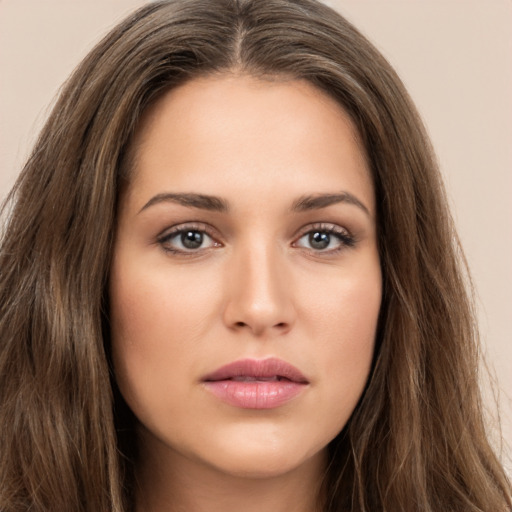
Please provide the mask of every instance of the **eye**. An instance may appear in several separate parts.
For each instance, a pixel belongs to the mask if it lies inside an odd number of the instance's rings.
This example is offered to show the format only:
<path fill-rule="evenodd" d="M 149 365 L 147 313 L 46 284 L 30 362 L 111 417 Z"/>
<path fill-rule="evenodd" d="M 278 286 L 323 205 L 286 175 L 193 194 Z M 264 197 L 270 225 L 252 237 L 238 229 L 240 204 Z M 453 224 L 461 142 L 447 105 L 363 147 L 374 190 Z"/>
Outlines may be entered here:
<path fill-rule="evenodd" d="M 158 243 L 167 251 L 173 253 L 197 253 L 210 248 L 222 246 L 207 233 L 205 228 L 201 228 L 193 226 L 178 226 L 171 231 L 166 233 L 158 239 Z"/>
<path fill-rule="evenodd" d="M 303 233 L 301 237 L 294 243 L 295 246 L 307 249 L 316 252 L 320 252 L 333 253 L 348 247 L 353 247 L 355 244 L 355 239 L 346 229 L 333 225 L 320 225 Z"/>

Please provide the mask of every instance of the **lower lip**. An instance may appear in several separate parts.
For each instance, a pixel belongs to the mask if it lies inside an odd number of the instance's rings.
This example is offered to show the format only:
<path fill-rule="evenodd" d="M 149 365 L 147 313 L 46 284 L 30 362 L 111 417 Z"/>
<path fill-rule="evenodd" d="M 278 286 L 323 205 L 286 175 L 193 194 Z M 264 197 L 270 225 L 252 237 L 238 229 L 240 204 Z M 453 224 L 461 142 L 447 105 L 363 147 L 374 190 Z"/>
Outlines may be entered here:
<path fill-rule="evenodd" d="M 307 384 L 284 380 L 280 381 L 244 381 L 222 380 L 220 381 L 209 381 L 205 382 L 206 388 L 218 398 L 228 404 L 239 408 L 250 409 L 270 409 L 279 407 L 287 403 L 301 393 L 305 388 Z"/>

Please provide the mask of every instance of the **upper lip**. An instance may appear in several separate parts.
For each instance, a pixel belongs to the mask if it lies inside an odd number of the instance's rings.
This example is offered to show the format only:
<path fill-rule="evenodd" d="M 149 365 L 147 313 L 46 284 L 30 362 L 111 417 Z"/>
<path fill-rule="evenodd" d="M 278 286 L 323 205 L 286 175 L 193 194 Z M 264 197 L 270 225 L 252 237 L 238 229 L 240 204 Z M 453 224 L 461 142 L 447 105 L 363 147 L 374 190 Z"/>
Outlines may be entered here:
<path fill-rule="evenodd" d="M 297 368 L 283 360 L 276 358 L 268 358 L 263 360 L 249 359 L 245 359 L 232 362 L 221 367 L 204 377 L 203 381 L 217 381 L 233 379 L 237 377 L 266 378 L 274 378 L 272 377 L 282 378 L 299 383 L 307 384 L 308 380 Z"/>

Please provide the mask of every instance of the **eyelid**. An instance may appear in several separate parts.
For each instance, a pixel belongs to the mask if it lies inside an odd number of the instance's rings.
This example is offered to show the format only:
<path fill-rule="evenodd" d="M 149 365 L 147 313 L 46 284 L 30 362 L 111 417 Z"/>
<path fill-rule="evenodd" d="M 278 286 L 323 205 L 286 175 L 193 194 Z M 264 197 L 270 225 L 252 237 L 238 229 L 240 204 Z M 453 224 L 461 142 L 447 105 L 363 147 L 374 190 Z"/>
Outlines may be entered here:
<path fill-rule="evenodd" d="M 292 245 L 318 255 L 332 255 L 349 248 L 354 247 L 357 242 L 356 237 L 346 228 L 333 223 L 323 222 L 316 222 L 303 227 L 299 231 L 295 237 Z M 301 238 L 310 233 L 315 231 L 328 233 L 334 235 L 339 239 L 340 245 L 334 249 L 321 250 L 309 249 L 297 246 L 297 244 Z"/>
<path fill-rule="evenodd" d="M 167 228 L 156 237 L 156 243 L 160 245 L 164 251 L 175 254 L 187 256 L 196 256 L 215 247 L 220 247 L 224 245 L 220 242 L 218 232 L 208 224 L 200 222 L 184 222 Z M 165 246 L 165 243 L 177 235 L 186 231 L 197 231 L 205 234 L 213 240 L 215 246 L 194 250 L 181 250 L 176 248 L 172 249 Z"/>
<path fill-rule="evenodd" d="M 189 222 L 184 222 L 171 226 L 165 228 L 157 237 L 157 239 L 167 238 L 173 234 L 175 234 L 187 230 L 204 232 L 209 235 L 213 237 L 218 236 L 216 230 L 211 226 L 203 222 L 191 221 L 187 221 Z"/>

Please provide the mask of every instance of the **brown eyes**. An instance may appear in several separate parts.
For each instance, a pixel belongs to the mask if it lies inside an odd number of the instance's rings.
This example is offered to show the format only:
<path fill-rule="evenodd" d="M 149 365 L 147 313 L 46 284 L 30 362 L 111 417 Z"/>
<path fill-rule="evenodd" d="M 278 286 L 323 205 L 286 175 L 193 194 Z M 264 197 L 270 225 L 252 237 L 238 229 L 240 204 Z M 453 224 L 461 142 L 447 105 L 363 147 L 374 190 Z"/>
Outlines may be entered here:
<path fill-rule="evenodd" d="M 195 225 L 179 225 L 159 238 L 158 242 L 164 250 L 172 254 L 183 255 L 199 254 L 203 251 L 218 247 L 222 247 L 224 245 L 217 241 L 212 234 L 208 233 L 211 229 L 206 225 L 197 226 Z M 292 247 L 302 248 L 315 253 L 324 253 L 333 254 L 345 248 L 355 246 L 355 238 L 345 229 L 332 224 L 320 224 L 318 225 L 309 226 L 303 230 L 298 238 L 292 243 Z"/>

